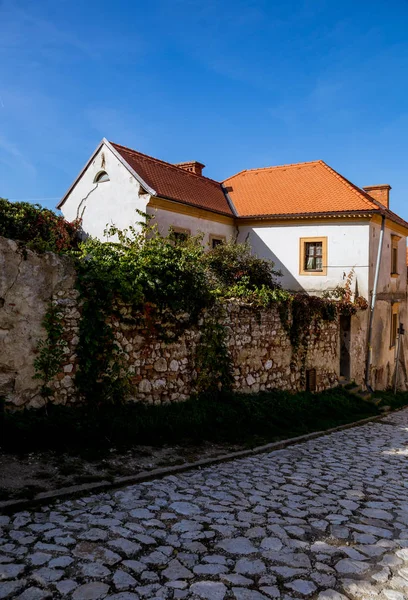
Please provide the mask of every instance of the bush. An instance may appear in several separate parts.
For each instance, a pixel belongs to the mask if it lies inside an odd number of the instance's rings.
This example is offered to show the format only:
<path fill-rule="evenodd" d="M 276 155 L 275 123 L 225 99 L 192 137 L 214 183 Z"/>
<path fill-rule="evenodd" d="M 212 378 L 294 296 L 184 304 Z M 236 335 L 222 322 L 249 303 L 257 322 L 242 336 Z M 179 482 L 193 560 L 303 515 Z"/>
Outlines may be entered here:
<path fill-rule="evenodd" d="M 70 223 L 50 210 L 42 207 L 38 204 L 32 204 L 25 202 L 17 202 L 13 203 L 0 197 L 0 235 L 9 238 L 22 242 L 29 248 L 39 251 L 48 251 L 61 252 L 78 248 L 78 239 L 79 221 Z"/>
<path fill-rule="evenodd" d="M 82 244 L 79 259 L 79 273 L 81 287 L 91 294 L 93 289 L 99 294 L 115 296 L 139 309 L 146 303 L 155 305 L 161 309 L 169 309 L 174 313 L 184 311 L 195 316 L 206 306 L 210 306 L 212 299 L 202 257 L 204 253 L 200 236 L 189 238 L 181 243 L 176 243 L 171 234 L 165 237 L 158 235 L 156 226 L 143 226 L 140 232 L 132 227 L 122 231 L 112 227 L 106 232 L 109 236 L 118 235 L 119 242 L 102 242 L 91 238 Z"/>
<path fill-rule="evenodd" d="M 282 274 L 278 271 L 274 270 L 274 262 L 260 258 L 251 253 L 251 248 L 248 242 L 242 243 L 237 243 L 232 240 L 219 245 L 203 256 L 206 265 L 213 280 L 214 286 L 220 288 L 221 291 L 228 292 L 228 289 L 235 286 L 240 282 L 244 282 L 246 289 L 254 291 L 264 288 L 275 289 L 280 287 L 278 279 Z"/>

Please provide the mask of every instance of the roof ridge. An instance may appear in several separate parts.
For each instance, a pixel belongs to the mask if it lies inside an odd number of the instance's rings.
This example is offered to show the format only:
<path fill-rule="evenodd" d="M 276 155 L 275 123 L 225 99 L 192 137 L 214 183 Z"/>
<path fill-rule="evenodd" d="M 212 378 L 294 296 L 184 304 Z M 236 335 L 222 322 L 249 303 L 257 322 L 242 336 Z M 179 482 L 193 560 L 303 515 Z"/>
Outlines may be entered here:
<path fill-rule="evenodd" d="M 174 169 L 178 172 L 182 171 L 187 174 L 194 177 L 198 178 L 201 180 L 203 179 L 220 187 L 221 183 L 203 175 L 198 175 L 195 173 L 181 168 L 176 165 L 149 155 L 143 153 L 137 150 L 122 145 L 115 142 L 109 141 L 109 143 L 116 147 L 119 147 L 130 152 L 137 154 L 142 157 L 159 163 L 168 168 Z"/>
<path fill-rule="evenodd" d="M 333 174 L 349 189 L 355 194 L 360 197 L 369 205 L 371 209 L 375 209 L 381 208 L 381 205 L 378 203 L 365 192 L 359 188 L 351 182 L 322 160 L 318 161 L 328 170 Z"/>
<path fill-rule="evenodd" d="M 307 165 L 316 164 L 323 161 L 317 160 L 312 161 L 306 161 L 295 163 L 291 163 L 280 165 L 274 165 L 266 167 L 261 167 L 250 169 L 244 169 L 225 179 L 222 183 L 231 179 L 245 172 L 264 171 L 262 170 L 278 169 L 292 167 Z"/>

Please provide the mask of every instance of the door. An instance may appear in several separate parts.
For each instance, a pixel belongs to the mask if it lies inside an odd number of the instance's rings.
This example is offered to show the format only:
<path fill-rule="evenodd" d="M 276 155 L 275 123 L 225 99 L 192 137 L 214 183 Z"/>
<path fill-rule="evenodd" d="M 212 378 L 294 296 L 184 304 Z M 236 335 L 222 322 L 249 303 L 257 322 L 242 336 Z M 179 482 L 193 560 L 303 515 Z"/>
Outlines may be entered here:
<path fill-rule="evenodd" d="M 347 379 L 351 378 L 350 377 L 350 357 L 351 335 L 351 316 L 341 316 L 340 319 L 340 375 Z"/>

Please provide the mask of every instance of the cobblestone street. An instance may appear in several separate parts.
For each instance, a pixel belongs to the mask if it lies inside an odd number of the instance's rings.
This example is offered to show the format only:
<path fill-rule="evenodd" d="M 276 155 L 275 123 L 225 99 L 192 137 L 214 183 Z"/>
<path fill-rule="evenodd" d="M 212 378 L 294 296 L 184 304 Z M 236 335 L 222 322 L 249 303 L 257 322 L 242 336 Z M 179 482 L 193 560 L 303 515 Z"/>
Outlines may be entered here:
<path fill-rule="evenodd" d="M 268 454 L 263 454 L 112 491 L 0 518 L 0 599 L 41 600 L 47 598 L 81 600 L 108 598 L 112 600 L 162 599 L 254 600 L 308 598 L 323 600 L 368 599 L 403 600 L 408 598 L 408 409 L 377 422 L 347 430 Z"/>

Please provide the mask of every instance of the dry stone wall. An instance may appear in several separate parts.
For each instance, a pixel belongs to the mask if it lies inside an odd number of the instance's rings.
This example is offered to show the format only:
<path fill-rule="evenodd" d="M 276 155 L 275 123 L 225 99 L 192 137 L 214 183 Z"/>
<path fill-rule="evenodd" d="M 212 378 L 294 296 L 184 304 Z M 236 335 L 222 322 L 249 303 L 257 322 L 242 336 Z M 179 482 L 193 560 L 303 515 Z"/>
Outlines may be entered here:
<path fill-rule="evenodd" d="M 70 260 L 50 253 L 39 255 L 28 250 L 23 250 L 13 241 L 0 238 L 0 395 L 5 397 L 7 405 L 11 407 L 38 407 L 45 403 L 40 393 L 41 382 L 34 379 L 34 361 L 39 340 L 46 336 L 41 324 L 50 301 L 57 304 L 63 316 L 66 344 L 64 359 L 60 371 L 51 384 L 54 393 L 50 401 L 59 404 L 73 404 L 81 400 L 75 386 L 75 375 L 79 367 L 76 354 L 81 310 L 75 285 L 75 272 Z M 235 390 L 246 392 L 256 392 L 274 388 L 284 390 L 299 391 L 305 388 L 305 369 L 316 369 L 316 389 L 320 391 L 336 384 L 339 370 L 339 334 L 337 322 L 324 322 L 310 331 L 307 354 L 302 359 L 293 353 L 288 335 L 283 326 L 276 306 L 263 311 L 234 301 L 226 305 L 222 321 L 226 329 L 228 350 L 231 358 Z M 140 401 L 158 404 L 185 400 L 196 391 L 196 350 L 199 345 L 203 321 L 210 316 L 205 314 L 198 326 L 186 330 L 172 343 L 165 342 L 157 333 L 157 328 L 143 318 L 132 320 L 127 307 L 121 306 L 112 318 L 111 323 L 131 377 L 132 391 L 129 401 Z M 166 322 L 157 324 L 162 332 L 166 330 Z"/>

